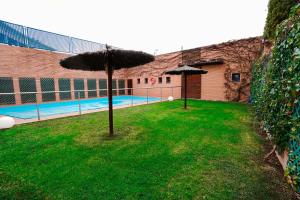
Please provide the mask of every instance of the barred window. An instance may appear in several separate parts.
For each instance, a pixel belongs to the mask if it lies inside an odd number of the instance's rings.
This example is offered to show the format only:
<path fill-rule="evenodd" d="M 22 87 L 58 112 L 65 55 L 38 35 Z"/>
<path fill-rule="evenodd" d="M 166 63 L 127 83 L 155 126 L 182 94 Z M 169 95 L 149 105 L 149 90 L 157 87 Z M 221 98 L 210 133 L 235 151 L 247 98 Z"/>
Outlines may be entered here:
<path fill-rule="evenodd" d="M 171 83 L 171 77 L 166 77 L 166 83 L 169 84 Z"/>
<path fill-rule="evenodd" d="M 118 80 L 119 91 L 118 89 L 119 92 L 119 95 L 125 95 L 125 80 L 122 79 Z"/>
<path fill-rule="evenodd" d="M 162 84 L 163 79 L 161 78 L 163 77 L 159 77 L 158 79 L 158 83 L 161 84 Z"/>
<path fill-rule="evenodd" d="M 99 95 L 102 96 L 107 96 L 107 80 L 105 79 L 100 79 L 99 82 L 99 90 L 100 88 Z"/>
<path fill-rule="evenodd" d="M 24 103 L 35 103 L 36 101 L 36 83 L 35 78 L 23 77 L 21 78 L 19 78 L 19 83 L 21 95 L 21 102 Z"/>
<path fill-rule="evenodd" d="M 148 78 L 145 78 L 144 80 L 144 84 L 148 84 Z"/>
<path fill-rule="evenodd" d="M 232 73 L 232 81 L 235 82 L 240 82 L 240 73 Z"/>
<path fill-rule="evenodd" d="M 85 98 L 84 87 L 84 79 L 74 79 L 74 88 L 75 98 L 78 99 L 78 93 L 80 96 L 80 98 Z"/>
<path fill-rule="evenodd" d="M 87 83 L 88 85 L 88 91 L 89 89 L 88 93 L 88 97 L 90 98 L 97 97 L 96 84 L 96 79 L 88 79 Z M 92 91 L 89 90 L 94 90 Z"/>
<path fill-rule="evenodd" d="M 137 84 L 140 84 L 140 78 L 137 79 Z"/>
<path fill-rule="evenodd" d="M 114 78 L 112 81 L 112 86 L 113 92 L 112 90 L 112 95 L 117 95 L 117 89 L 116 91 L 117 87 L 117 82 Z"/>
<path fill-rule="evenodd" d="M 0 93 L 14 93 L 13 79 L 10 77 L 0 77 Z M 16 103 L 15 99 L 15 95 L 13 94 L 0 94 L 0 105 L 14 104 Z"/>
<path fill-rule="evenodd" d="M 62 78 L 61 77 L 58 81 L 59 85 L 59 89 L 60 93 L 59 92 L 60 100 L 70 100 L 71 98 L 71 84 L 70 79 Z"/>
<path fill-rule="evenodd" d="M 40 80 L 42 95 L 42 101 L 45 102 L 51 101 L 55 101 L 56 97 L 55 99 L 55 92 L 51 92 L 54 91 L 55 91 L 54 79 L 52 78 L 41 78 Z"/>

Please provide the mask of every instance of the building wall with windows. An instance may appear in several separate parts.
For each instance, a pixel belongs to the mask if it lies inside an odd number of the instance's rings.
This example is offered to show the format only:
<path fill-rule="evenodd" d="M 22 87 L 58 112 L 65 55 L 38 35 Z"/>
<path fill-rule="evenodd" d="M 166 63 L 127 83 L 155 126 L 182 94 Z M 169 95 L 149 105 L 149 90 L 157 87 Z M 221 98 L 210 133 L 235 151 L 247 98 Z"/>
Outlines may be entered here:
<path fill-rule="evenodd" d="M 180 75 L 165 75 L 164 72 L 182 65 L 186 64 L 207 70 L 207 74 L 188 77 L 188 88 L 187 92 L 188 98 L 192 98 L 208 100 L 217 100 L 224 101 L 231 100 L 228 96 L 228 91 L 234 93 L 240 90 L 239 87 L 244 84 L 245 87 L 239 95 L 239 101 L 246 101 L 250 95 L 249 90 L 251 74 L 251 65 L 262 45 L 262 41 L 260 37 L 252 38 L 228 42 L 220 44 L 164 54 L 156 56 L 155 61 L 141 66 L 127 69 L 115 70 L 113 77 L 113 95 L 126 95 L 131 94 L 139 96 L 147 96 L 167 98 L 169 95 L 179 99 L 184 92 L 181 88 L 182 83 L 182 79 Z M 65 69 L 59 65 L 60 60 L 69 56 L 69 54 L 0 44 L 0 93 L 18 93 L 14 95 L 9 94 L 0 96 L 0 105 L 73 100 L 80 98 L 93 98 L 107 96 L 107 91 L 98 89 L 107 89 L 107 77 L 104 71 L 95 72 Z M 44 92 L 41 96 L 23 92 Z M 132 90 L 125 89 L 131 80 Z M 232 88 L 228 88 L 230 84 Z"/>
<path fill-rule="evenodd" d="M 77 99 L 80 94 L 80 98 L 93 98 L 106 95 L 106 91 L 87 91 L 90 90 L 106 89 L 107 85 L 106 81 L 107 77 L 105 72 L 93 72 L 78 70 L 71 70 L 62 68 L 59 64 L 60 60 L 70 55 L 67 54 L 54 52 L 14 46 L 4 45 L 0 45 L 0 93 L 18 93 L 15 95 L 2 95 L 0 99 L 0 105 L 11 104 L 17 104 L 54 101 L 71 100 Z M 118 88 L 120 83 L 120 88 L 126 87 L 124 76 L 124 71 L 118 69 L 114 74 L 115 89 L 114 94 L 117 95 L 119 94 Z M 71 92 L 49 93 L 49 91 L 67 91 L 70 90 L 86 90 L 83 92 Z M 21 92 L 48 92 L 42 95 L 26 94 L 18 94 Z M 120 94 L 124 93 L 122 88 Z"/>
<path fill-rule="evenodd" d="M 261 37 L 249 38 L 217 44 L 165 54 L 157 56 L 156 57 L 155 61 L 141 66 L 129 69 L 126 72 L 126 78 L 141 79 L 141 83 L 136 85 L 136 87 L 144 87 L 144 77 L 152 77 L 158 80 L 161 76 L 165 82 L 167 76 L 162 73 L 167 70 L 174 69 L 185 64 L 194 67 L 206 70 L 208 73 L 203 75 L 191 76 L 187 77 L 187 97 L 192 98 L 208 100 L 227 101 L 248 101 L 250 94 L 251 66 L 253 62 L 260 54 L 264 46 L 264 42 Z M 171 79 L 172 86 L 181 86 L 182 84 L 181 76 L 169 76 Z M 154 88 L 160 85 L 156 83 L 149 85 Z M 182 95 L 184 91 L 178 91 L 178 94 Z"/>

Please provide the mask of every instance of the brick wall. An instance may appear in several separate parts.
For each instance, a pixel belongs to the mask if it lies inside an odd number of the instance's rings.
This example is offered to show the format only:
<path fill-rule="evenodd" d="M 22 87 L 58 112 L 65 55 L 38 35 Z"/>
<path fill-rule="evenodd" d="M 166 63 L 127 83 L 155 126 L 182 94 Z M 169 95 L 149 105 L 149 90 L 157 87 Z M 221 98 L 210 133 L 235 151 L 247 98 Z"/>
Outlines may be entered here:
<path fill-rule="evenodd" d="M 164 71 L 176 68 L 185 62 L 193 63 L 193 61 L 198 61 L 202 59 L 223 59 L 225 63 L 216 65 L 205 65 L 200 67 L 209 73 L 199 76 L 192 76 L 188 78 L 189 86 L 188 93 L 188 97 L 193 98 L 199 98 L 207 100 L 228 100 L 225 94 L 229 90 L 224 87 L 226 81 L 224 77 L 225 70 L 229 68 L 240 70 L 236 67 L 240 64 L 246 65 L 242 61 L 243 55 L 248 55 L 247 52 L 253 53 L 252 59 L 254 60 L 261 44 L 261 37 L 235 41 L 187 50 L 180 52 L 175 52 L 156 56 L 155 61 L 144 65 L 128 69 L 118 70 L 114 72 L 113 79 L 125 79 L 125 87 L 127 87 L 127 79 L 133 79 L 133 95 L 146 96 L 148 91 L 149 96 L 166 98 L 171 95 L 177 98 L 181 98 L 181 85 L 182 81 L 180 75 L 168 76 L 164 75 Z M 96 87 L 99 89 L 98 79 L 108 79 L 104 71 L 94 72 L 64 69 L 59 65 L 59 61 L 69 55 L 65 54 L 34 49 L 4 45 L 0 45 L 0 77 L 13 77 L 15 92 L 19 92 L 19 86 L 18 77 L 32 77 L 36 79 L 36 85 L 40 93 L 40 78 L 54 78 L 55 90 L 58 90 L 58 78 L 70 78 L 72 83 L 75 78 L 80 78 L 84 79 L 85 85 L 85 89 L 87 89 L 87 79 L 97 79 Z M 228 52 L 236 49 L 237 46 L 243 53 L 240 60 L 231 56 L 236 55 L 234 52 L 230 54 Z M 242 99 L 247 99 L 249 95 L 249 86 L 246 87 L 246 94 Z M 251 72 L 251 61 L 244 68 Z M 171 83 L 166 83 L 166 77 L 171 77 Z M 160 85 L 158 81 L 158 77 L 162 77 L 163 81 Z M 20 97 L 16 95 L 16 101 L 20 104 Z M 145 78 L 148 78 L 148 84 L 143 83 Z M 141 83 L 137 84 L 137 78 L 140 78 Z M 74 89 L 73 83 L 70 89 Z M 250 80 L 251 73 L 248 78 Z M 153 78 L 155 82 L 151 82 Z M 74 98 L 74 93 L 71 97 Z M 59 99 L 57 94 L 56 99 Z M 165 87 L 162 89 L 159 87 Z M 171 87 L 177 87 L 172 89 Z"/>
<path fill-rule="evenodd" d="M 77 78 L 84 79 L 84 86 L 87 91 L 87 79 L 96 79 L 96 86 L 99 90 L 99 79 L 107 79 L 107 76 L 104 71 L 94 72 L 79 70 L 71 70 L 61 67 L 59 63 L 61 59 L 65 58 L 69 56 L 68 54 L 59 53 L 47 51 L 28 48 L 19 47 L 4 45 L 0 44 L 0 77 L 13 77 L 14 92 L 20 92 L 19 85 L 19 77 L 26 77 L 35 78 L 36 82 L 37 92 L 41 92 L 40 82 L 40 78 L 53 78 L 55 85 L 55 90 L 59 91 L 58 80 L 60 78 L 69 78 L 71 82 L 71 90 L 74 90 L 73 80 Z M 124 79 L 124 70 L 115 70 L 113 77 L 115 79 Z M 16 103 L 19 104 L 21 103 L 20 95 L 16 95 Z M 37 99 L 38 103 L 42 101 L 40 95 L 38 95 Z M 56 96 L 56 100 L 59 100 L 59 96 L 57 92 Z M 72 91 L 72 99 L 74 99 L 74 95 Z M 86 91 L 85 97 L 88 96 Z"/>
<path fill-rule="evenodd" d="M 225 66 L 223 65 L 212 65 L 208 66 L 203 66 L 202 68 L 203 70 L 207 70 L 209 72 L 206 74 L 202 75 L 201 88 L 201 98 L 205 100 L 213 100 L 226 101 L 225 96 L 225 89 L 224 82 L 225 84 L 224 74 Z"/>

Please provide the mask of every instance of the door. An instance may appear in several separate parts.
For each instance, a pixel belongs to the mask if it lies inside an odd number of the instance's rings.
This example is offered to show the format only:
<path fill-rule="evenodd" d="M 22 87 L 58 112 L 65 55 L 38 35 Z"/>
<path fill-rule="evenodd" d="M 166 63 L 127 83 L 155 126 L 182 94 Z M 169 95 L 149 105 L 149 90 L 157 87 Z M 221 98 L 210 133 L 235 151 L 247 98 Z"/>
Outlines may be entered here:
<path fill-rule="evenodd" d="M 127 91 L 128 95 L 133 95 L 132 89 L 131 89 L 133 86 L 133 80 L 132 79 L 128 79 L 127 82 L 127 86 L 128 90 L 127 88 L 128 93 Z"/>
<path fill-rule="evenodd" d="M 187 75 L 187 98 L 196 99 L 201 99 L 201 74 L 199 75 Z M 182 77 L 182 94 L 184 94 L 184 81 Z"/>

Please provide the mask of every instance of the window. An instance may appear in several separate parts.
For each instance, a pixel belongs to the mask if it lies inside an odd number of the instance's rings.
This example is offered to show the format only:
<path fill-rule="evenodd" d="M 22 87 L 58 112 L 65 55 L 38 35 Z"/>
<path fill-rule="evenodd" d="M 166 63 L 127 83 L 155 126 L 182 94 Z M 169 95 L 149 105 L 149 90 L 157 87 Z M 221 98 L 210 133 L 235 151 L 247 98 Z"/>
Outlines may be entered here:
<path fill-rule="evenodd" d="M 166 83 L 169 84 L 171 83 L 171 77 L 166 77 Z"/>
<path fill-rule="evenodd" d="M 119 92 L 119 95 L 125 95 L 125 80 L 120 79 L 121 80 L 118 80 L 119 91 L 118 89 Z"/>
<path fill-rule="evenodd" d="M 102 96 L 107 96 L 107 80 L 105 79 L 100 79 L 99 82 L 99 90 L 100 88 L 99 95 Z"/>
<path fill-rule="evenodd" d="M 117 95 L 117 89 L 116 91 L 117 87 L 117 82 L 114 78 L 112 81 L 112 95 Z"/>
<path fill-rule="evenodd" d="M 137 84 L 140 84 L 140 78 L 137 79 Z"/>
<path fill-rule="evenodd" d="M 78 93 L 80 96 L 80 98 L 85 98 L 84 87 L 84 79 L 74 79 L 74 89 L 75 99 L 78 99 Z"/>
<path fill-rule="evenodd" d="M 54 80 L 53 78 L 41 78 L 40 80 L 42 95 L 42 101 L 45 102 L 51 101 L 55 101 L 55 91 L 54 93 L 55 89 Z"/>
<path fill-rule="evenodd" d="M 35 103 L 36 101 L 36 96 L 35 92 L 37 91 L 36 88 L 36 83 L 35 78 L 31 78 L 25 77 L 23 78 L 19 78 L 20 92 L 33 92 L 31 93 L 21 93 L 21 102 L 24 103 Z"/>
<path fill-rule="evenodd" d="M 235 82 L 240 82 L 240 73 L 233 73 L 232 76 L 232 81 Z"/>
<path fill-rule="evenodd" d="M 87 80 L 88 88 L 89 91 L 88 92 L 88 98 L 90 98 L 97 97 L 96 84 L 96 79 L 89 79 Z"/>
<path fill-rule="evenodd" d="M 145 78 L 144 81 L 145 84 L 148 84 L 148 78 Z"/>
<path fill-rule="evenodd" d="M 0 93 L 14 93 L 13 79 L 9 77 L 0 77 Z M 0 105 L 15 104 L 15 95 L 13 94 L 0 94 Z"/>
<path fill-rule="evenodd" d="M 60 90 L 59 97 L 60 95 L 60 100 L 70 100 L 71 98 L 71 84 L 70 79 L 61 78 L 58 80 L 59 86 L 59 92 Z"/>
<path fill-rule="evenodd" d="M 158 83 L 161 84 L 162 84 L 162 79 L 163 81 L 162 77 L 159 77 L 158 79 Z"/>

